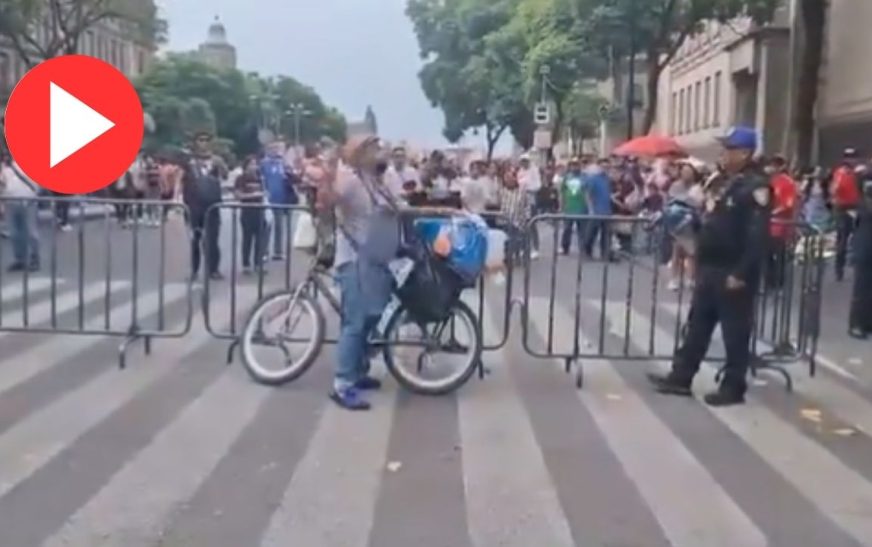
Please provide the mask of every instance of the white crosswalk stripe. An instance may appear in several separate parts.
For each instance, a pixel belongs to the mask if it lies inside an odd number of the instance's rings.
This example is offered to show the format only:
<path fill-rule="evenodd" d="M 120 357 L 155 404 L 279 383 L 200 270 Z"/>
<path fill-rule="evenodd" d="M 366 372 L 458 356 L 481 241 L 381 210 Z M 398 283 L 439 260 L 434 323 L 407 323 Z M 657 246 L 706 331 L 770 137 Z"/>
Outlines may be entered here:
<path fill-rule="evenodd" d="M 268 391 L 238 379 L 239 369 L 227 370 L 221 378 L 193 403 L 143 451 L 113 478 L 111 482 L 70 519 L 61 531 L 45 543 L 46 547 L 71 545 L 94 546 L 123 545 L 133 547 L 153 545 L 167 519 L 194 491 L 200 482 L 205 479 L 234 440 L 254 415 L 260 403 L 266 398 Z"/>
<path fill-rule="evenodd" d="M 16 301 L 22 298 L 25 294 L 29 295 L 49 289 L 52 285 L 52 280 L 48 277 L 41 276 L 28 278 L 26 286 L 24 277 L 3 283 L 0 287 L 0 303 L 5 305 L 10 302 Z M 59 286 L 63 284 L 64 280 L 57 280 L 55 285 Z"/>
<path fill-rule="evenodd" d="M 240 367 L 215 372 L 202 389 L 190 392 L 169 422 L 161 422 L 123 462 L 79 487 L 81 499 L 50 529 L 39 529 L 38 521 L 23 523 L 43 547 L 140 547 L 161 545 L 165 533 L 186 517 L 191 500 L 227 458 L 244 458 L 259 447 L 236 447 L 274 391 L 250 382 Z M 561 447 L 542 445 L 528 400 L 520 395 L 526 377 L 515 368 L 525 361 L 540 375 L 563 375 L 562 370 L 502 350 L 483 356 L 492 373 L 483 383 L 474 379 L 458 395 L 456 424 L 463 499 L 458 499 L 469 546 L 574 545 L 573 513 L 566 508 L 567 495 L 594 505 L 610 499 L 591 492 L 568 492 L 554 479 L 553 458 L 574 458 Z M 623 473 L 669 543 L 677 547 L 782 545 L 725 483 L 684 441 L 667 414 L 653 411 L 661 401 L 642 396 L 618 362 L 590 360 L 584 363 L 586 384 L 582 391 L 556 394 L 588 413 L 615 463 L 616 473 Z M 388 379 L 384 390 L 374 395 L 370 413 L 347 413 L 324 399 L 323 407 L 309 416 L 313 430 L 284 484 L 276 484 L 269 503 L 257 503 L 260 527 L 247 544 L 274 547 L 296 544 L 318 547 L 370 545 L 378 526 L 407 526 L 401 518 L 391 523 L 376 518 L 383 497 L 395 491 L 382 489 L 386 475 L 409 481 L 421 479 L 392 460 L 391 446 L 402 443 L 415 447 L 417 437 L 398 438 L 397 420 L 419 399 L 398 397 L 396 384 Z M 218 361 L 193 362 L 187 357 L 215 345 L 197 317 L 190 335 L 162 343 L 150 361 L 120 373 L 112 367 L 115 351 L 101 352 L 107 368 L 0 431 L 0 507 L 40 508 L 35 503 L 76 487 L 58 483 L 57 491 L 29 492 L 39 474 L 67 448 L 170 376 L 179 367 L 219 367 Z M 872 545 L 872 480 L 780 416 L 752 393 L 747 406 L 712 410 L 690 400 L 694 412 L 709 414 L 736 438 L 729 441 L 753 451 L 766 471 L 784 478 L 796 493 L 859 545 Z M 58 336 L 6 360 L 0 353 L 0 407 L 34 378 L 47 374 L 82 352 L 97 351 L 101 338 Z M 830 378 L 798 381 L 798 392 L 859 429 L 856 441 L 869 442 L 866 433 L 872 429 L 872 402 Z M 573 348 L 573 301 L 556 302 L 552 348 L 560 353 Z M 652 329 L 648 309 L 630 309 L 631 346 L 646 351 Z M 529 336 L 540 341 L 547 336 L 547 300 L 532 298 Z M 616 345 L 614 335 L 623 336 L 627 309 L 621 304 L 606 307 L 607 344 Z M 501 304 L 486 300 L 484 331 L 500 333 Z M 215 326 L 228 317 L 230 291 L 213 291 Z M 660 354 L 672 347 L 672 329 L 653 324 L 654 343 Z M 184 283 L 166 286 L 167 307 L 181 302 L 187 295 Z M 158 311 L 154 291 L 140 296 L 138 304 L 142 317 Z M 583 352 L 597 350 L 597 332 L 580 333 Z M 120 318 L 130 313 L 130 303 L 116 299 L 111 314 Z M 219 485 L 229 497 L 246 477 L 240 476 Z M 697 389 L 712 389 L 712 370 L 701 372 Z M 583 299 L 583 313 L 599 309 L 600 301 Z M 253 298 L 253 285 L 236 293 L 247 302 Z M 172 329 L 185 319 L 177 314 L 166 321 Z M 444 515 L 433 514 L 433 526 L 445 526 Z M 13 531 L 0 526 L 0 546 Z M 85 286 L 86 295 L 102 293 L 103 287 Z M 288 397 L 287 413 L 295 413 L 294 397 Z M 400 500 L 413 512 L 416 499 Z M 573 428 L 573 415 L 558 426 Z M 103 321 L 100 315 L 88 318 L 88 324 Z M 123 283 L 113 288 L 113 295 L 127 288 Z M 244 518 L 238 515 L 214 515 L 218 518 Z M 573 466 L 592 465 L 580 458 Z M 203 545 L 190 536 L 191 546 Z"/>
<path fill-rule="evenodd" d="M 81 294 L 77 291 L 64 291 L 65 282 L 58 280 L 55 285 L 56 294 L 52 297 L 49 293 L 48 298 L 40 299 L 37 303 L 27 302 L 26 316 L 28 325 L 37 325 L 51 321 L 53 315 L 57 317 L 76 309 L 81 305 L 88 305 L 106 296 L 106 282 L 89 284 L 84 287 Z M 26 293 L 30 298 L 43 296 L 42 291 L 50 290 L 51 282 L 49 278 L 39 278 L 31 281 L 25 293 L 23 285 L 16 283 L 12 289 L 19 289 L 10 296 L 3 292 L 4 312 L 0 326 L 8 328 L 25 328 L 24 301 L 22 297 Z M 109 286 L 109 292 L 118 288 L 128 286 L 126 282 L 112 282 Z M 5 332 L 0 332 L 0 338 L 9 335 Z"/>
<path fill-rule="evenodd" d="M 0 455 L 5 463 L 0 472 L 0 497 L 28 476 L 92 426 L 108 416 L 136 394 L 140 389 L 149 384 L 167 370 L 164 366 L 149 367 L 142 374 L 120 375 L 114 368 L 114 362 L 106 362 L 106 371 L 90 382 L 34 414 L 0 437 Z M 28 372 L 31 376 L 49 368 L 63 365 L 66 356 L 70 355 L 56 347 L 52 353 L 44 352 L 34 356 L 27 355 L 22 359 L 1 367 L 5 387 L 9 390 L 14 373 L 20 379 L 25 376 L 24 367 L 33 367 Z M 156 302 L 153 293 L 140 297 L 140 304 L 145 311 Z M 83 348 L 89 345 L 83 338 L 73 340 Z M 44 349 L 52 343 L 36 347 L 34 353 Z M 120 306 L 119 312 L 125 312 L 130 305 Z M 184 291 L 178 291 L 175 297 L 180 298 Z"/>
<path fill-rule="evenodd" d="M 12 362 L 0 366 L 0 394 L 51 368 L 63 364 L 63 360 L 57 357 L 68 357 L 86 349 L 93 344 L 93 338 L 86 336 L 69 336 L 59 335 L 50 341 L 37 345 Z M 119 303 L 110 310 L 110 325 L 117 325 L 129 319 L 132 313 L 131 301 Z M 137 298 L 139 317 L 147 316 L 158 311 L 158 301 L 155 292 Z M 181 284 L 173 284 L 166 287 L 165 296 L 167 303 L 181 300 L 186 294 L 186 287 Z M 86 294 L 89 299 L 102 298 L 105 292 L 102 282 L 87 286 Z M 100 316 L 86 322 L 84 330 L 99 330 L 105 327 L 105 317 Z M 113 288 L 121 289 L 130 285 L 125 282 L 117 282 Z"/>
<path fill-rule="evenodd" d="M 526 413 L 516 394 L 511 373 L 505 365 L 507 359 L 499 354 L 485 357 L 485 364 L 494 371 L 488 382 L 474 386 L 460 399 L 459 414 L 468 521 L 474 545 L 482 547 L 494 545 L 525 547 L 530 545 L 573 546 L 572 537 Z M 491 314 L 487 312 L 483 319 L 485 332 L 500 332 Z M 505 500 L 526 499 L 525 503 L 505 503 Z"/>
<path fill-rule="evenodd" d="M 273 516 L 262 542 L 262 547 L 280 547 L 293 542 L 302 545 L 342 545 L 350 547 L 367 545 L 381 477 L 387 464 L 387 450 L 394 410 L 394 389 L 391 384 L 375 401 L 374 410 L 364 416 L 340 410 L 331 404 L 325 411 L 305 456 L 299 464 L 281 502 Z"/>
<path fill-rule="evenodd" d="M 822 447 L 808 439 L 765 407 L 758 404 L 721 409 L 711 409 L 712 413 L 734 433 L 752 448 L 814 504 L 863 544 L 872 544 L 872 484 L 846 466 Z M 710 371 L 698 375 L 695 388 L 703 391 L 711 391 L 718 388 Z M 662 340 L 669 340 L 670 335 L 662 329 L 658 328 L 655 335 Z M 633 311 L 636 321 L 646 321 L 640 313 Z M 660 369 L 669 370 L 665 364 L 658 363 Z M 609 317 L 613 321 L 618 322 L 619 317 Z"/>
<path fill-rule="evenodd" d="M 608 361 L 594 360 L 585 364 L 586 389 L 578 392 L 581 399 L 590 411 L 628 475 L 632 478 L 654 513 L 672 544 L 678 547 L 702 545 L 721 546 L 762 546 L 767 544 L 762 534 L 709 473 L 645 404 L 626 384 Z M 558 307 L 555 320 L 560 324 L 573 324 L 573 317 Z M 617 307 L 610 307 L 619 317 L 612 316 L 608 319 L 616 324 L 624 319 Z M 706 504 L 701 503 L 700 492 L 705 492 Z"/>

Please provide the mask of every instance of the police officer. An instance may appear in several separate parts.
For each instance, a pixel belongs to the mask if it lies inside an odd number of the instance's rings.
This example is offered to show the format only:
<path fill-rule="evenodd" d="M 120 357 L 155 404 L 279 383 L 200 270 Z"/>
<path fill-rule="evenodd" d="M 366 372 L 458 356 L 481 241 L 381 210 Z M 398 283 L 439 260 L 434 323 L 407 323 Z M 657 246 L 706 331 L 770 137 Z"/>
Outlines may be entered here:
<path fill-rule="evenodd" d="M 720 140 L 723 147 L 722 160 L 723 174 L 719 181 L 710 182 L 706 190 L 706 199 L 696 246 L 697 274 L 686 338 L 674 355 L 672 369 L 668 375 L 649 374 L 649 379 L 658 392 L 674 395 L 691 396 L 691 384 L 707 352 L 714 329 L 720 323 L 727 355 L 725 373 L 718 390 L 705 396 L 704 401 L 711 406 L 723 406 L 743 403 L 746 389 L 746 377 L 750 359 L 750 338 L 753 328 L 754 298 L 758 288 L 762 265 L 765 260 L 770 212 L 771 191 L 768 182 L 753 166 L 753 156 L 758 141 L 755 129 L 735 126 Z"/>
<path fill-rule="evenodd" d="M 859 223 L 854 242 L 855 248 L 855 271 L 852 297 L 849 320 L 849 333 L 852 337 L 860 339 L 868 339 L 872 332 L 872 284 L 872 163 L 860 175 L 862 195 L 858 209 Z"/>

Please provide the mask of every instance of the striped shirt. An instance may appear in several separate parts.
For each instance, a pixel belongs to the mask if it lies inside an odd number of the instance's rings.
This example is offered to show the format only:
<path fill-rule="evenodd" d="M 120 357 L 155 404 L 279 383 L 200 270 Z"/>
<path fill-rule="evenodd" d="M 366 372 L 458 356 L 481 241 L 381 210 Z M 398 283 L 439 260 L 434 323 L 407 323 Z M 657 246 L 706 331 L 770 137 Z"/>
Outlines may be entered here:
<path fill-rule="evenodd" d="M 519 188 L 510 189 L 503 187 L 499 192 L 500 213 L 505 217 L 514 225 L 518 227 L 522 226 L 527 220 L 529 209 L 529 198 L 527 192 Z"/>

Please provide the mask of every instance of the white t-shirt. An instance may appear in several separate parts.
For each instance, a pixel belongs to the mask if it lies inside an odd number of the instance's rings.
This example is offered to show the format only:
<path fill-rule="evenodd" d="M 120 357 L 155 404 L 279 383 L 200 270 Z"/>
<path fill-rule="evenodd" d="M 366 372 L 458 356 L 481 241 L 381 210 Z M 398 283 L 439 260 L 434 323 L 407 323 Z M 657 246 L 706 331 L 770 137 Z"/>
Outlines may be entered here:
<path fill-rule="evenodd" d="M 485 211 L 489 201 L 491 190 L 489 187 L 489 180 L 483 177 L 474 178 L 470 177 L 465 177 L 462 181 L 461 196 L 464 207 L 468 210 L 474 213 L 481 213 Z"/>
<path fill-rule="evenodd" d="M 420 184 L 420 178 L 417 170 L 409 165 L 404 166 L 399 172 L 394 165 L 391 165 L 384 176 L 385 184 L 389 190 L 393 195 L 398 197 L 404 195 L 403 185 L 407 182 L 414 181 L 416 185 Z"/>
<path fill-rule="evenodd" d="M 13 168 L 5 165 L 0 167 L 0 178 L 2 178 L 3 195 L 7 197 L 20 198 L 33 198 L 37 196 L 36 190 L 38 187 L 31 179 L 22 180 Z M 26 177 L 17 164 L 13 164 L 21 175 Z"/>
<path fill-rule="evenodd" d="M 538 192 L 542 186 L 540 173 L 537 167 L 532 165 L 527 169 L 520 169 L 518 173 L 518 178 L 520 186 L 523 190 L 529 193 Z"/>

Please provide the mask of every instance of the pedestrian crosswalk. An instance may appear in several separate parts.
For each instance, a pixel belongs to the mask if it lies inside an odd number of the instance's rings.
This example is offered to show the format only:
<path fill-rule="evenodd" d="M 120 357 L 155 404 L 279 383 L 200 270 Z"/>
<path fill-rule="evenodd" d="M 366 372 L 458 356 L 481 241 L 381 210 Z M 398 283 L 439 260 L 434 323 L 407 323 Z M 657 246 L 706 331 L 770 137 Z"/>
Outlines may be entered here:
<path fill-rule="evenodd" d="M 293 384 L 274 390 L 251 383 L 240 366 L 224 367 L 225 346 L 206 333 L 198 316 L 189 335 L 156 342 L 152 357 L 132 357 L 128 371 L 116 370 L 117 340 L 87 336 L 1 334 L 0 360 L 0 547 L 195 547 L 304 546 L 451 547 L 532 546 L 816 547 L 872 545 L 872 396 L 832 375 L 797 379 L 796 394 L 788 395 L 777 381 L 755 381 L 746 406 L 712 410 L 696 400 L 660 396 L 647 388 L 643 372 L 669 366 L 663 362 L 584 360 L 585 388 L 577 391 L 559 359 L 531 359 L 522 347 L 546 348 L 549 300 L 530 296 L 527 334 L 515 323 L 506 346 L 483 356 L 491 374 L 450 396 L 423 399 L 401 391 L 390 379 L 373 398 L 373 411 L 359 414 L 342 411 L 327 400 L 333 349 L 328 347 L 311 372 Z M 609 305 L 605 307 L 603 344 L 615 353 L 644 354 L 653 342 L 659 353 L 672 346 L 674 333 L 669 321 L 652 322 L 649 306 Z M 80 300 L 85 302 L 85 329 L 123 322 L 134 310 L 129 283 L 110 284 L 111 302 L 105 305 L 106 282 L 58 284 L 54 315 L 78 314 Z M 559 297 L 554 305 L 552 349 L 559 352 L 574 345 L 575 299 Z M 600 298 L 580 297 L 581 346 L 591 352 L 599 346 Z M 164 287 L 167 331 L 185 325 L 186 283 Z M 502 332 L 506 304 L 494 293 L 484 298 L 484 332 Z M 231 306 L 231 292 L 214 290 L 210 296 L 217 323 L 245 313 L 245 306 Z M 29 315 L 40 324 L 51 320 L 49 285 L 37 285 Z M 160 311 L 156 288 L 137 290 L 136 312 L 147 322 Z M 699 392 L 714 388 L 714 369 L 704 367 L 694 387 Z M 235 296 L 248 303 L 255 295 L 255 287 L 241 286 Z M 17 317 L 19 299 L 10 299 L 2 313 Z"/>

